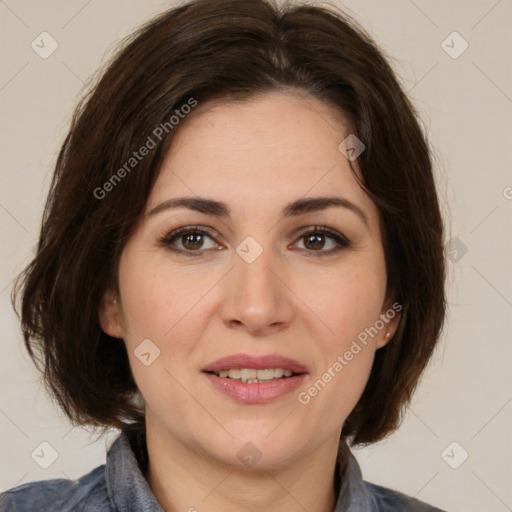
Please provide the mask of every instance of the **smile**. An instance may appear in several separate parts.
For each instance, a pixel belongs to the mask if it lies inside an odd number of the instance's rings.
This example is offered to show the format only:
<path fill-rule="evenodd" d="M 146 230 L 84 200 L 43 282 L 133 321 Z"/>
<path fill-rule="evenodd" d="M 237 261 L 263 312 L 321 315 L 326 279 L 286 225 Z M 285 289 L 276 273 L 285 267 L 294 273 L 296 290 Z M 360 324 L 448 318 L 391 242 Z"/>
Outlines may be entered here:
<path fill-rule="evenodd" d="M 216 375 L 222 378 L 228 378 L 239 382 L 250 383 L 256 383 L 272 381 L 278 379 L 291 377 L 294 373 L 291 370 L 280 368 L 256 369 L 245 368 L 241 369 L 236 369 L 222 370 L 218 372 L 212 372 Z"/>

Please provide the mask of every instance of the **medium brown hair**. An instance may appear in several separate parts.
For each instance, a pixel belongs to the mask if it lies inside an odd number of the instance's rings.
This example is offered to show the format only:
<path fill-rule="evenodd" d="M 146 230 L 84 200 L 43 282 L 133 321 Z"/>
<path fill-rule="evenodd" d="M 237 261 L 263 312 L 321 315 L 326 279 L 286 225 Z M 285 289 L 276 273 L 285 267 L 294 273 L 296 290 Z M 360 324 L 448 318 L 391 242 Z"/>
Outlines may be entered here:
<path fill-rule="evenodd" d="M 141 215 L 172 137 L 179 128 L 168 125 L 172 115 L 193 98 L 199 105 L 219 99 L 243 101 L 262 93 L 279 90 L 301 91 L 323 101 L 349 121 L 350 129 L 366 146 L 356 161 L 362 177 L 360 184 L 379 208 L 388 282 L 386 296 L 402 304 L 400 323 L 392 341 L 377 351 L 371 374 L 362 396 L 344 424 L 341 436 L 356 444 L 376 442 L 397 428 L 403 411 L 438 341 L 445 317 L 445 266 L 442 222 L 433 174 L 431 154 L 416 113 L 379 48 L 351 18 L 334 8 L 306 5 L 279 5 L 270 0 L 196 0 L 164 12 L 126 39 L 96 84 L 79 103 L 59 155 L 43 216 L 36 256 L 15 282 L 12 301 L 22 292 L 20 320 L 26 346 L 34 362 L 44 373 L 45 384 L 73 424 L 144 430 L 144 414 L 132 403 L 136 389 L 124 342 L 101 331 L 98 315 L 99 306 L 106 289 L 118 291 L 117 273 L 120 254 Z M 151 137 L 155 129 L 167 122 L 168 129 L 152 150 L 118 181 L 109 181 Z M 99 199 L 99 188 L 109 192 Z"/>

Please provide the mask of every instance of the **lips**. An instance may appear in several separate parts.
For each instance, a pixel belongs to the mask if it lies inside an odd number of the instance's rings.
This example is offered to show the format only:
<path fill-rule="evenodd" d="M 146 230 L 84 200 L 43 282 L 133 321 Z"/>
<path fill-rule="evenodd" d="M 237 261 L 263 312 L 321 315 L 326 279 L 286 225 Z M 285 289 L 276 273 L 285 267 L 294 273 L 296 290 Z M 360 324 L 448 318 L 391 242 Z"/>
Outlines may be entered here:
<path fill-rule="evenodd" d="M 218 373 L 223 370 L 248 368 L 257 370 L 259 369 L 280 368 L 289 370 L 295 374 L 301 374 L 308 373 L 306 366 L 292 359 L 279 355 L 271 355 L 254 356 L 247 354 L 235 354 L 230 356 L 224 357 L 213 362 L 204 367 L 201 371 L 209 373 L 214 372 Z"/>

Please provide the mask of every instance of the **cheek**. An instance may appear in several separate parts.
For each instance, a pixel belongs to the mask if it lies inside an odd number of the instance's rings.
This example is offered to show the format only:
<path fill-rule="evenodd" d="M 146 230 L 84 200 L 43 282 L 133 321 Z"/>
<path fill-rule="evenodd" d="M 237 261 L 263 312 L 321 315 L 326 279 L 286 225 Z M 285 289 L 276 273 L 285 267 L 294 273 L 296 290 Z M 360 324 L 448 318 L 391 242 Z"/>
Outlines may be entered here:
<path fill-rule="evenodd" d="M 209 275 L 199 279 L 193 275 L 193 269 L 176 269 L 169 265 L 164 255 L 142 251 L 132 251 L 125 254 L 121 260 L 119 268 L 120 293 L 122 298 L 125 335 L 124 339 L 130 360 L 130 364 L 134 378 L 148 404 L 158 407 L 154 402 L 163 399 L 165 403 L 172 403 L 176 404 L 188 398 L 180 394 L 170 395 L 166 390 L 175 390 L 181 388 L 173 378 L 183 383 L 188 377 L 187 367 L 204 327 L 198 319 L 207 318 L 204 309 L 207 301 L 203 300 L 205 294 L 216 282 L 214 276 Z M 145 359 L 141 355 L 149 352 L 150 356 Z"/>
<path fill-rule="evenodd" d="M 185 272 L 174 269 L 159 258 L 152 258 L 147 255 L 132 252 L 121 259 L 119 271 L 120 290 L 123 306 L 123 314 L 127 335 L 132 341 L 136 338 L 153 338 L 160 343 L 172 336 L 175 331 L 179 329 L 183 321 L 201 298 L 203 292 Z"/>
<path fill-rule="evenodd" d="M 186 394 L 180 392 L 179 382 L 184 380 L 183 374 L 184 364 L 194 347 L 191 331 L 190 313 L 197 313 L 198 309 L 193 307 L 201 300 L 202 290 L 192 284 L 186 273 L 176 271 L 157 258 L 155 253 L 133 250 L 123 255 L 119 267 L 120 294 L 122 299 L 125 341 L 133 376 L 146 402 L 146 406 L 153 410 L 164 410 L 168 407 L 175 408 L 187 400 Z M 147 257 L 151 254 L 156 257 Z"/>
<path fill-rule="evenodd" d="M 349 269 L 334 270 L 327 275 L 318 276 L 301 287 L 300 295 L 306 307 L 310 308 L 316 314 L 309 317 L 318 324 L 324 334 L 322 338 L 326 340 L 327 346 L 340 350 L 366 328 L 373 325 L 379 317 L 385 292 L 385 273 L 376 265 L 359 269 L 355 266 Z"/>
<path fill-rule="evenodd" d="M 316 314 L 311 317 L 310 331 L 314 333 L 318 343 L 316 358 L 319 363 L 315 369 L 315 374 L 299 401 L 315 410 L 315 414 L 323 414 L 323 411 L 330 411 L 333 415 L 324 420 L 333 427 L 349 414 L 357 402 L 363 391 L 369 377 L 374 358 L 376 337 L 367 334 L 379 318 L 385 291 L 385 275 L 379 265 L 349 272 L 341 272 L 334 276 L 331 274 L 329 279 L 318 279 L 316 288 L 309 288 L 310 306 Z M 308 295 L 304 287 L 302 294 Z"/>

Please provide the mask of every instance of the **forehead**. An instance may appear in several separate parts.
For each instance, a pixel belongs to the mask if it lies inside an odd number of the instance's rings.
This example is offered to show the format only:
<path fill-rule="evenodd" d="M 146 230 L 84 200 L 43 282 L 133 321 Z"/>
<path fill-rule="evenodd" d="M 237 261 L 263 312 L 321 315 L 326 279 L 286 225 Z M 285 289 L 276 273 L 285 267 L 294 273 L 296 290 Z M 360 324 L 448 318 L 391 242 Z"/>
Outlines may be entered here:
<path fill-rule="evenodd" d="M 374 203 L 358 186 L 349 162 L 337 147 L 351 133 L 340 112 L 329 105 L 304 93 L 274 92 L 263 94 L 244 102 L 214 102 L 196 107 L 194 113 L 184 120 L 175 134 L 148 202 L 148 209 L 157 203 L 179 195 L 211 196 L 229 204 L 232 210 L 242 212 L 262 204 L 269 209 L 299 198 L 338 194 L 358 204 L 371 215 L 378 215 Z"/>

